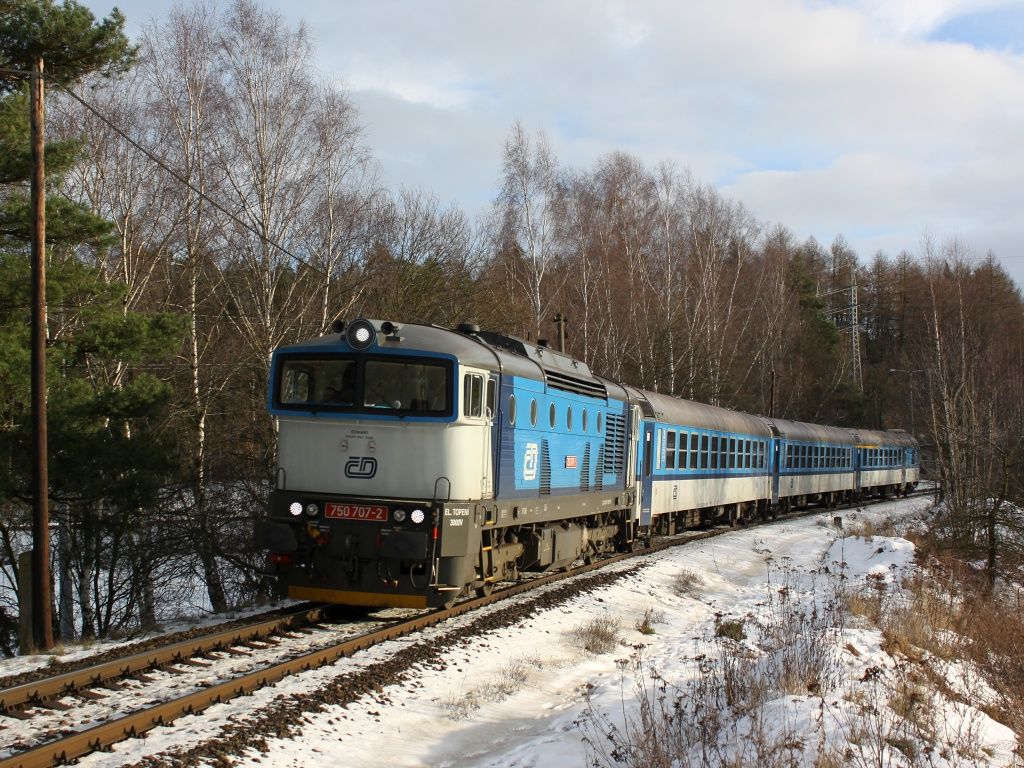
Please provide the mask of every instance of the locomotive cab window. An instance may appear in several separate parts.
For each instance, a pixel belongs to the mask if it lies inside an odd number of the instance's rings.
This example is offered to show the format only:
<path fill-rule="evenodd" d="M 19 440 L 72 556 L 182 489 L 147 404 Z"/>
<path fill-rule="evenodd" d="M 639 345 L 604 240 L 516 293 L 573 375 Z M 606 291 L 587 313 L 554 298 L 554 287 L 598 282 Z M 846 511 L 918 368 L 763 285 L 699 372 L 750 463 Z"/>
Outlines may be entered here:
<path fill-rule="evenodd" d="M 314 412 L 359 412 L 398 411 L 403 415 L 443 416 L 451 413 L 450 376 L 451 367 L 448 363 L 406 358 L 358 358 L 329 356 L 319 357 L 281 356 L 276 365 L 275 406 L 291 410 Z"/>

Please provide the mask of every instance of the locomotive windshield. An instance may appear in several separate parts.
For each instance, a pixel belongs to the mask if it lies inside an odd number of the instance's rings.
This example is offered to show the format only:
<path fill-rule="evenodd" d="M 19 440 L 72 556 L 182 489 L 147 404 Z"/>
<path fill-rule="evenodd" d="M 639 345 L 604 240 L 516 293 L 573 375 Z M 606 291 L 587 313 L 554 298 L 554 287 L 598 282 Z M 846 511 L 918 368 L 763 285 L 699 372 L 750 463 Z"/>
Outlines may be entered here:
<path fill-rule="evenodd" d="M 306 358 L 289 356 L 280 358 L 275 395 L 276 405 L 299 410 L 363 411 L 397 411 L 402 415 L 440 416 L 450 414 L 450 364 L 411 358 Z"/>

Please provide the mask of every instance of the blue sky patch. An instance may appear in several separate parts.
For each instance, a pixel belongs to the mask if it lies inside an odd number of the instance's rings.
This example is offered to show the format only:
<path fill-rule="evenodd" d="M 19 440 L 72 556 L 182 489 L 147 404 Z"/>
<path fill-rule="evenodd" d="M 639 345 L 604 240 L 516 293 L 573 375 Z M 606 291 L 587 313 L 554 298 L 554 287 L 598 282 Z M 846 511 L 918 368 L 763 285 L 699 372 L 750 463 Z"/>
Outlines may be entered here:
<path fill-rule="evenodd" d="M 1002 8 L 968 14 L 951 19 L 932 33 L 930 39 L 940 41 L 964 43 L 980 48 L 1012 51 L 1016 53 L 1024 52 L 1024 5 L 1013 8 Z"/>

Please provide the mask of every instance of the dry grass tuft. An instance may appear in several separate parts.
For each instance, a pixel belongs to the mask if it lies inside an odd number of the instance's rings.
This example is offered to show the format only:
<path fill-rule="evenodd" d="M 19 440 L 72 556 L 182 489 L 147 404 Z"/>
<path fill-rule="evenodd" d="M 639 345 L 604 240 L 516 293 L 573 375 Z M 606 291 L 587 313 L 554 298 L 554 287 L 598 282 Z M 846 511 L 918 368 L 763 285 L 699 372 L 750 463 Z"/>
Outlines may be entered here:
<path fill-rule="evenodd" d="M 671 588 L 674 593 L 681 597 L 696 597 L 699 593 L 700 588 L 705 584 L 704 578 L 697 572 L 687 569 L 683 569 L 675 575 L 672 581 Z"/>
<path fill-rule="evenodd" d="M 570 633 L 570 639 L 575 646 L 593 654 L 602 654 L 613 650 L 620 643 L 620 620 L 606 617 L 592 619 L 574 628 Z"/>

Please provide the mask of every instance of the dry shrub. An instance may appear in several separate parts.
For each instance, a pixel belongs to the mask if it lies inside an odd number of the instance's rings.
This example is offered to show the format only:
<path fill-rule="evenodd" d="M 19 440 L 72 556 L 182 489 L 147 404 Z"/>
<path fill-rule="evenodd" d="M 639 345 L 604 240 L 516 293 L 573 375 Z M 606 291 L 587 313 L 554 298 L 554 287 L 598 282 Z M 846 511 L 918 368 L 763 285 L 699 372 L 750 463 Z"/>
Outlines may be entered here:
<path fill-rule="evenodd" d="M 499 702 L 525 688 L 533 671 L 544 668 L 545 662 L 538 656 L 525 656 L 513 660 L 503 666 L 494 678 L 481 686 L 472 690 L 449 694 L 441 699 L 439 703 L 451 720 L 465 720 L 486 702 Z"/>
<path fill-rule="evenodd" d="M 705 583 L 703 577 L 697 572 L 687 569 L 683 569 L 676 574 L 672 581 L 671 588 L 674 593 L 681 597 L 694 597 L 698 594 L 699 590 Z"/>
<path fill-rule="evenodd" d="M 855 525 L 850 527 L 846 535 L 866 538 L 870 538 L 874 536 L 889 537 L 901 536 L 901 532 L 897 525 L 896 521 L 890 517 L 880 521 L 868 520 L 861 520 Z"/>
<path fill-rule="evenodd" d="M 620 640 L 620 620 L 607 617 L 593 619 L 574 628 L 570 633 L 570 638 L 574 646 L 595 654 L 602 654 L 613 650 L 618 644 Z"/>
<path fill-rule="evenodd" d="M 643 616 L 634 623 L 634 628 L 642 634 L 647 635 L 655 634 L 654 625 L 665 621 L 665 617 L 663 613 L 653 608 L 647 608 Z"/>
<path fill-rule="evenodd" d="M 947 660 L 960 660 L 970 663 L 998 695 L 998 702 L 984 707 L 987 715 L 1024 735 L 1024 656 L 1021 652 L 1024 622 L 1018 605 L 992 591 L 986 580 L 949 551 L 924 534 L 915 534 L 913 538 L 924 570 L 922 574 L 904 583 L 902 593 L 891 595 L 869 588 L 847 598 L 851 609 L 870 619 L 882 630 L 887 652 L 917 662 L 925 660 L 925 653 Z M 959 698 L 938 675 L 933 675 L 932 684 L 955 698 Z"/>
<path fill-rule="evenodd" d="M 725 619 L 717 618 L 715 626 L 715 636 L 717 637 L 731 640 L 735 642 L 740 642 L 744 639 L 746 635 L 744 627 L 745 623 L 743 619 Z"/>
<path fill-rule="evenodd" d="M 770 585 L 768 621 L 759 624 L 753 617 L 717 619 L 709 650 L 691 659 L 695 671 L 678 686 L 669 683 L 642 661 L 642 649 L 636 650 L 632 660 L 638 705 L 637 715 L 628 714 L 624 729 L 591 705 L 581 724 L 592 765 L 634 768 L 660 768 L 742 766 L 777 768 L 805 765 L 809 747 L 805 734 L 787 722 L 785 706 L 780 723 L 777 710 L 764 706 L 788 693 L 804 694 L 830 690 L 838 679 L 838 655 L 832 642 L 841 602 L 835 594 L 819 600 L 817 594 L 798 594 L 789 583 L 791 574 L 786 574 L 782 585 Z M 824 768 L 844 764 L 825 744 L 819 744 L 814 765 Z"/>

